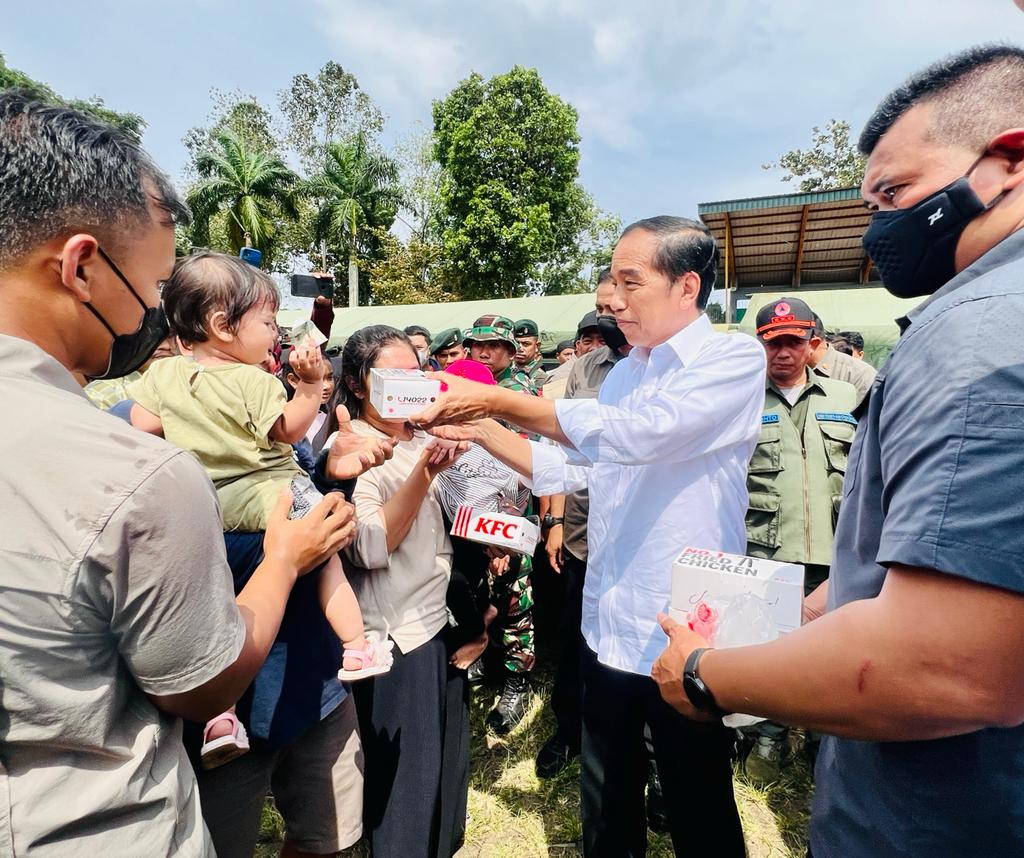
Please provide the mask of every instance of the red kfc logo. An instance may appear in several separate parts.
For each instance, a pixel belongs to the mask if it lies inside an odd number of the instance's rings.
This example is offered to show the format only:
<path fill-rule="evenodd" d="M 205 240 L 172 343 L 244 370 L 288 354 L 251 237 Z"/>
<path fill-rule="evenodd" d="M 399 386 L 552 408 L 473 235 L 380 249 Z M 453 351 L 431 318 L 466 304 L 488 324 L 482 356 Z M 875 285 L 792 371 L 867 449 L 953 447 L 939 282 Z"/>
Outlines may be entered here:
<path fill-rule="evenodd" d="M 474 532 L 494 536 L 500 534 L 507 539 L 513 539 L 518 528 L 517 524 L 511 522 L 507 523 L 481 516 L 477 521 Z"/>

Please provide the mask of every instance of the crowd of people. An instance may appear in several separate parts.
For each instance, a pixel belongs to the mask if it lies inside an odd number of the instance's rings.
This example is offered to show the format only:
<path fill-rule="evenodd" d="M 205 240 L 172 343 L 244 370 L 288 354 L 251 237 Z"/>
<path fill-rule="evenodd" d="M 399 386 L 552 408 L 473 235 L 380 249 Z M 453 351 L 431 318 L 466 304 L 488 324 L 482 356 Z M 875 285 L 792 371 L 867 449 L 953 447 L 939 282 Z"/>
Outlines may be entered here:
<path fill-rule="evenodd" d="M 834 331 L 795 293 L 759 309 L 753 336 L 714 329 L 705 312 L 721 262 L 715 239 L 699 220 L 651 216 L 625 228 L 574 338 L 557 343 L 546 366 L 537 322 L 485 313 L 469 329 L 369 326 L 349 335 L 338 353 L 277 325 L 279 295 L 272 279 L 244 260 L 206 250 L 175 259 L 174 228 L 190 218 L 172 185 L 133 141 L 88 116 L 11 89 L 0 100 L 0 390 L 9 413 L 0 430 L 6 505 L 0 553 L 0 856 L 252 856 L 268 792 L 285 820 L 283 856 L 335 854 L 364 838 L 378 858 L 452 857 L 465 839 L 470 762 L 469 686 L 491 667 L 502 688 L 485 728 L 505 736 L 525 717 L 535 662 L 534 564 L 557 574 L 563 602 L 551 705 L 557 727 L 535 759 L 538 777 L 553 778 L 579 756 L 583 854 L 596 858 L 645 855 L 652 806 L 678 853 L 741 858 L 746 852 L 731 779 L 737 753 L 753 775 L 772 779 L 794 750 L 789 727 L 802 727 L 817 771 L 809 851 L 817 858 L 1019 856 L 1024 846 L 1024 677 L 1016 662 L 1024 631 L 1024 531 L 1017 475 L 1024 466 L 1024 363 L 1002 329 L 1024 319 L 1024 50 L 987 45 L 944 59 L 886 96 L 859 139 L 868 162 L 862 192 L 874 214 L 863 243 L 891 293 L 920 298 L 886 364 L 876 373 L 857 331 Z M 668 615 L 671 564 L 686 546 L 802 565 L 804 626 L 769 643 L 720 649 Z M 536 521 L 543 540 L 534 556 L 452 535 L 464 507 Z M 409 419 L 386 419 L 373 404 L 374 370 L 426 371 L 443 392 Z M 311 322 L 329 338 L 334 308 L 317 298 Z M 736 711 L 766 719 L 738 734 L 721 720 Z"/>

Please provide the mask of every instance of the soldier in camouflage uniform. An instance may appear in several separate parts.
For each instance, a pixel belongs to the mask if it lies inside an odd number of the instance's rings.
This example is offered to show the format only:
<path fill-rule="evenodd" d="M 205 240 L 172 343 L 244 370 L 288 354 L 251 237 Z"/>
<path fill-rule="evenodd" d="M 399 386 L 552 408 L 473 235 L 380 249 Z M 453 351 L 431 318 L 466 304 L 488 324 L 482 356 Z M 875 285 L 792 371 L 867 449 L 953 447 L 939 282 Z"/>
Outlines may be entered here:
<path fill-rule="evenodd" d="M 532 670 L 535 658 L 533 612 L 533 597 L 531 581 L 532 558 L 513 556 L 493 561 L 492 566 L 495 574 L 490 575 L 491 600 L 500 613 L 491 627 L 500 632 L 504 656 L 505 681 L 501 697 L 486 719 L 487 726 L 499 734 L 508 734 L 522 719 L 527 709 L 529 690 L 528 674 Z M 479 318 L 465 336 L 464 343 L 470 354 L 470 358 L 488 366 L 498 386 L 537 396 L 537 390 L 529 376 L 514 366 L 513 361 L 517 348 L 511 319 L 491 314 Z"/>
<path fill-rule="evenodd" d="M 536 389 L 540 390 L 548 379 L 548 374 L 543 368 L 543 362 L 540 347 L 540 335 L 539 328 L 536 322 L 530 319 L 522 319 L 514 323 L 514 335 L 518 347 L 514 359 L 515 365 L 529 376 Z"/>

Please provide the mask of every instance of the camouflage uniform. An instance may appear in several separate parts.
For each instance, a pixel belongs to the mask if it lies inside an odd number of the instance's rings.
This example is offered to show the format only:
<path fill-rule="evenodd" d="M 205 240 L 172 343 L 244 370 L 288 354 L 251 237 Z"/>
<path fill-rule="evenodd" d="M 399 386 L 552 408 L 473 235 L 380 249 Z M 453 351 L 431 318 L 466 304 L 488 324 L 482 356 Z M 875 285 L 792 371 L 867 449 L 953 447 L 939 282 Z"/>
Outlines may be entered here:
<path fill-rule="evenodd" d="M 543 368 L 543 359 L 539 356 L 524 366 L 519 370 L 526 374 L 537 389 L 541 389 L 548 379 L 548 374 Z"/>

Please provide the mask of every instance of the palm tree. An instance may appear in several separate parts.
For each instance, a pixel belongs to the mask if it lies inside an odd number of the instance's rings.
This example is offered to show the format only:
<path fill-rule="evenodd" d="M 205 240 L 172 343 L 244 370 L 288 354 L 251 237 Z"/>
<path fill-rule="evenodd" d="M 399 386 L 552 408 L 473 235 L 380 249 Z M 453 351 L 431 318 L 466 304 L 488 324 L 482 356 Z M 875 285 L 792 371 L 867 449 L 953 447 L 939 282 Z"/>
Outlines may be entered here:
<path fill-rule="evenodd" d="M 394 220 L 400 200 L 397 165 L 386 155 L 369 147 L 365 134 L 361 132 L 346 140 L 328 143 L 324 169 L 305 184 L 305 191 L 319 203 L 313 224 L 315 239 L 325 240 L 342 249 L 349 259 L 349 307 L 358 304 L 358 272 L 357 255 L 360 249 L 361 231 L 368 227 L 389 229 Z"/>
<path fill-rule="evenodd" d="M 229 128 L 214 133 L 214 146 L 201 152 L 196 159 L 196 169 L 201 179 L 187 194 L 186 201 L 193 213 L 192 239 L 194 244 L 204 245 L 209 242 L 210 218 L 223 211 L 227 213 L 228 237 L 231 251 L 236 253 L 244 246 L 254 246 L 266 252 L 273 241 L 276 220 L 282 215 L 291 219 L 298 218 L 297 202 L 298 176 L 288 168 L 280 157 L 272 152 L 255 149 L 241 136 Z"/>

